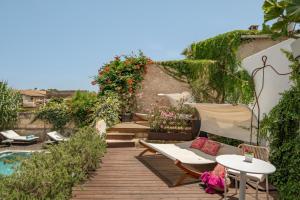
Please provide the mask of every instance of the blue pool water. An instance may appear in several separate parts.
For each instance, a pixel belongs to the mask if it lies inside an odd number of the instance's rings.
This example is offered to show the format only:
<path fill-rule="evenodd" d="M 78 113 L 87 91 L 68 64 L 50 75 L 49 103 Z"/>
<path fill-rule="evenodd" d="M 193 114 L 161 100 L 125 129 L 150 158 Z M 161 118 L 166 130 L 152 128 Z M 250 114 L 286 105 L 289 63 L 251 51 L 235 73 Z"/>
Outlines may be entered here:
<path fill-rule="evenodd" d="M 14 173 L 16 167 L 18 167 L 23 159 L 27 158 L 32 154 L 29 152 L 2 152 L 4 153 L 0 153 L 0 175 L 10 175 Z"/>

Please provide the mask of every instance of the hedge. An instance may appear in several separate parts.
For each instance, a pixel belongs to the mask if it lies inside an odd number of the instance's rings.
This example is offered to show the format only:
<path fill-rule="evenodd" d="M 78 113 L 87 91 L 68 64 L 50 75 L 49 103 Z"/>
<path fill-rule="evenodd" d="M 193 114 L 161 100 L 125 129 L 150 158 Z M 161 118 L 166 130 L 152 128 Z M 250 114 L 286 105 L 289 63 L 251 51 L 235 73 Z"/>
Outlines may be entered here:
<path fill-rule="evenodd" d="M 3 176 L 0 180 L 0 195 L 1 199 L 9 200 L 12 199 L 32 200 L 47 199 L 69 199 L 72 191 L 72 187 L 77 184 L 86 179 L 89 171 L 94 170 L 99 167 L 100 159 L 104 154 L 106 149 L 106 145 L 104 139 L 100 137 L 96 130 L 90 127 L 85 127 L 78 130 L 70 139 L 70 140 L 51 147 L 45 152 L 34 153 L 31 157 L 23 161 L 14 174 L 10 176 Z"/>

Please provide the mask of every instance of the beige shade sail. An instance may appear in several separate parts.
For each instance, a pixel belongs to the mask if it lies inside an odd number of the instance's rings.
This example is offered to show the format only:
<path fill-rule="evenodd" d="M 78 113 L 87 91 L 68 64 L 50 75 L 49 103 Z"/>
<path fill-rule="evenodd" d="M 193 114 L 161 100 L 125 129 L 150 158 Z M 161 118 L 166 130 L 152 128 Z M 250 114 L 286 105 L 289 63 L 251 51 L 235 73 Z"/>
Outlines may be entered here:
<path fill-rule="evenodd" d="M 201 131 L 205 131 L 205 132 L 225 137 L 239 140 L 247 142 L 256 142 L 257 119 L 253 114 L 253 134 L 251 134 L 251 110 L 245 105 L 218 104 L 198 103 L 186 103 L 192 106 L 198 110 L 201 120 Z"/>

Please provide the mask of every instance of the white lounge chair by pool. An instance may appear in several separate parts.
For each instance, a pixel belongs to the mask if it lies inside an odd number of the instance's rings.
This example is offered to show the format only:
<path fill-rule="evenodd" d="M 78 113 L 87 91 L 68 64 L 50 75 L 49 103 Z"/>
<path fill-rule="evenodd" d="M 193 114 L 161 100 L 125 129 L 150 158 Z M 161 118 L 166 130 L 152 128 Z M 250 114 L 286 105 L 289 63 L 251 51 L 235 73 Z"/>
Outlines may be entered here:
<path fill-rule="evenodd" d="M 7 130 L 9 131 L 4 131 L 0 132 L 0 133 L 4 138 L 9 139 L 14 141 L 11 143 L 32 143 L 36 142 L 39 137 L 38 137 L 34 135 L 25 136 L 21 136 L 14 131 L 12 130 Z"/>
<path fill-rule="evenodd" d="M 54 132 L 48 132 L 47 134 L 50 139 L 56 142 L 60 142 L 69 140 L 70 139 L 62 135 L 56 131 L 52 131 Z"/>

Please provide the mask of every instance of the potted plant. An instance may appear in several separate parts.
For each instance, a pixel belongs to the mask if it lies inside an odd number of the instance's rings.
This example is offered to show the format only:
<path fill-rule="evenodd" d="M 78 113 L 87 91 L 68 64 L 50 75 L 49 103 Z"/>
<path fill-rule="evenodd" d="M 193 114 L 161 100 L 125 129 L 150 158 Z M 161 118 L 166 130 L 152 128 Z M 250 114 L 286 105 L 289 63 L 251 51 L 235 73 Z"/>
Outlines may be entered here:
<path fill-rule="evenodd" d="M 300 22 L 300 4 L 298 0 L 283 0 L 279 1 L 275 0 L 265 0 L 264 5 L 263 3 L 264 19 L 264 23 L 265 23 L 272 20 L 277 20 L 276 22 L 272 24 L 271 29 L 272 33 L 273 31 L 273 36 L 277 37 L 284 36 L 285 36 L 297 39 L 291 44 L 292 51 L 295 58 L 299 58 L 300 54 L 300 39 L 295 30 L 296 26 L 296 24 Z"/>
<path fill-rule="evenodd" d="M 254 152 L 248 149 L 245 149 L 244 151 L 245 161 L 248 162 L 252 162 L 254 156 Z"/>
<path fill-rule="evenodd" d="M 133 112 L 136 106 L 136 102 L 135 95 L 134 95 L 131 93 L 126 93 L 128 94 L 124 94 L 121 96 L 122 102 L 122 106 L 121 104 L 122 109 L 121 116 L 121 121 L 124 122 L 128 122 L 132 121 L 133 117 Z"/>
<path fill-rule="evenodd" d="M 148 140 L 179 140 L 177 141 L 191 140 L 193 139 L 192 126 L 192 122 L 194 111 L 194 109 L 186 105 L 181 104 L 175 108 L 174 106 L 166 107 L 154 106 L 152 110 L 150 111 L 149 115 L 149 119 L 150 131 L 148 135 Z"/>

